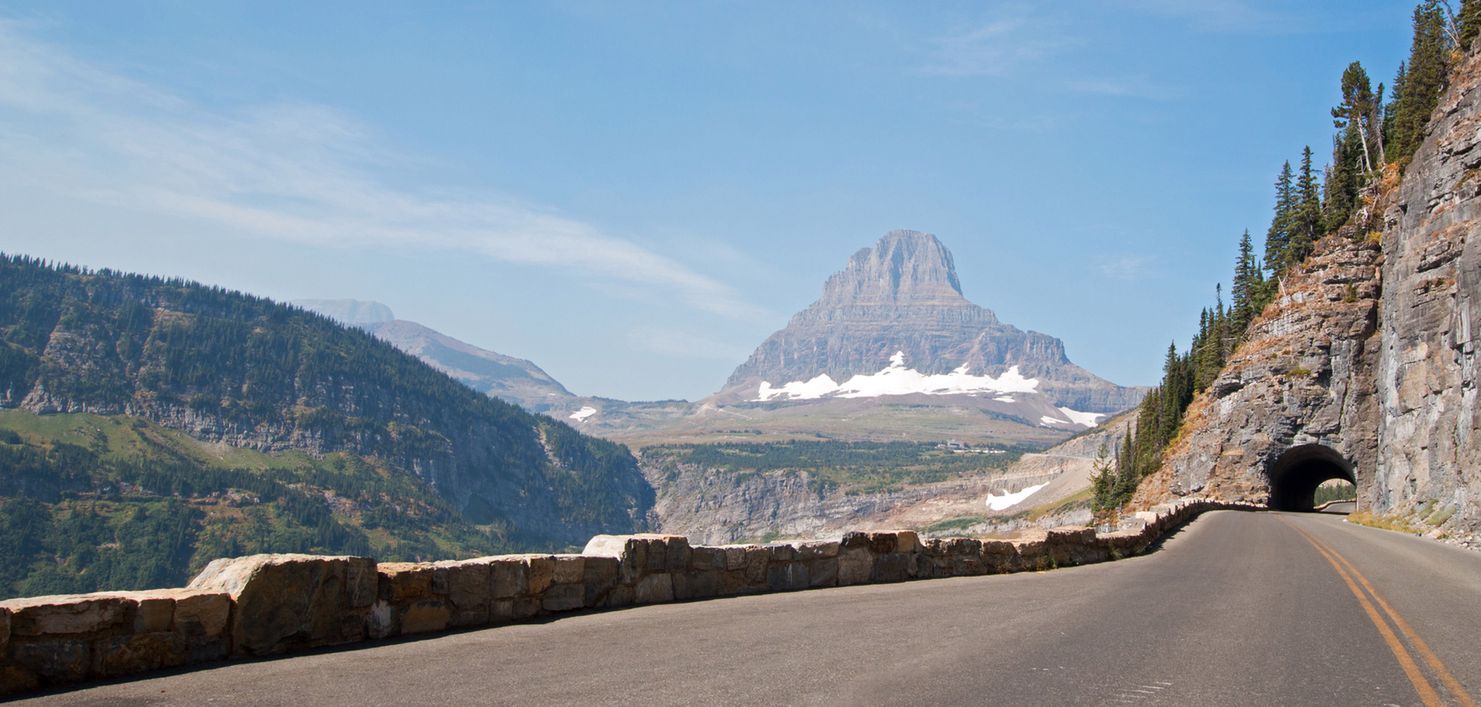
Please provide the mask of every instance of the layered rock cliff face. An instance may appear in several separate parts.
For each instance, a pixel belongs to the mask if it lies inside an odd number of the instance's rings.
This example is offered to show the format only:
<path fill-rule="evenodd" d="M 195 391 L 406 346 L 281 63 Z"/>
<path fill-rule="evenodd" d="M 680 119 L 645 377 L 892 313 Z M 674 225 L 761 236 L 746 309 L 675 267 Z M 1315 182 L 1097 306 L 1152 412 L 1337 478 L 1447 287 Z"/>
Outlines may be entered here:
<path fill-rule="evenodd" d="M 1481 533 L 1481 408 L 1477 404 L 1477 328 L 1481 326 L 1481 198 L 1481 57 L 1474 51 L 1452 78 L 1453 87 L 1439 104 L 1428 137 L 1410 164 L 1394 207 L 1388 212 L 1383 244 L 1385 256 L 1377 385 L 1380 407 L 1377 474 L 1371 491 L 1376 510 L 1424 511 L 1422 520 L 1475 536 Z"/>
<path fill-rule="evenodd" d="M 1282 282 L 1282 295 L 1254 322 L 1248 338 L 1213 385 L 1190 408 L 1180 439 L 1170 449 L 1161 470 L 1142 484 L 1133 505 L 1144 506 L 1171 497 L 1200 493 L 1217 498 L 1277 502 L 1284 474 L 1294 468 L 1325 463 L 1352 476 L 1358 487 L 1360 510 L 1407 517 L 1413 525 L 1434 534 L 1460 538 L 1481 537 L 1481 411 L 1476 402 L 1476 323 L 1481 321 L 1481 148 L 1481 57 L 1473 50 L 1457 71 L 1400 183 L 1391 172 L 1348 226 L 1321 242 L 1311 258 Z"/>
<path fill-rule="evenodd" d="M 1137 403 L 1143 391 L 1110 384 L 1068 361 L 1061 340 L 1041 333 L 1024 331 L 999 321 L 994 313 L 967 300 L 962 293 L 952 256 L 935 236 L 915 231 L 899 230 L 885 234 L 874 247 L 857 251 L 843 270 L 828 279 L 821 297 L 768 339 L 732 374 L 719 398 L 726 401 L 754 399 L 763 380 L 777 386 L 826 374 L 839 383 L 854 375 L 879 373 L 899 351 L 906 366 L 926 374 L 944 374 L 965 366 L 972 374 L 999 376 L 1015 365 L 1022 376 L 1040 380 L 1039 390 L 1059 405 L 1083 411 L 1117 412 Z"/>

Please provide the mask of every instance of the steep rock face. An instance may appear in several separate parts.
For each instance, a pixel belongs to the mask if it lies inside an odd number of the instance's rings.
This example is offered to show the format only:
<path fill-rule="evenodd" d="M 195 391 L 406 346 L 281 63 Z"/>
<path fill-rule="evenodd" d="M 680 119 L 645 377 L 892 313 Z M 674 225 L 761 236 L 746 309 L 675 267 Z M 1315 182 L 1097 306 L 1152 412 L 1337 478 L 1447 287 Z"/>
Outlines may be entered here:
<path fill-rule="evenodd" d="M 1385 255 L 1378 385 L 1380 408 L 1378 473 L 1374 491 L 1376 509 L 1401 511 L 1431 506 L 1423 519 L 1457 533 L 1481 535 L 1481 406 L 1477 405 L 1477 329 L 1481 327 L 1481 141 L 1481 57 L 1474 52 L 1452 78 L 1453 84 L 1432 118 L 1429 134 L 1410 164 L 1395 205 L 1388 213 L 1383 243 Z"/>
<path fill-rule="evenodd" d="M 1143 391 L 1111 384 L 1070 363 L 1058 338 L 1001 323 L 992 312 L 964 298 L 950 252 L 931 234 L 902 230 L 889 232 L 871 249 L 863 249 L 851 257 L 845 269 L 829 278 L 821 297 L 758 347 L 748 360 L 733 372 L 719 398 L 735 400 L 754 399 L 763 380 L 774 385 L 810 380 L 822 373 L 841 383 L 856 374 L 873 374 L 885 368 L 898 351 L 910 368 L 929 374 L 945 374 L 965 365 L 972 374 L 999 376 L 1015 365 L 1022 376 L 1039 379 L 1039 390 L 1059 405 L 1083 411 L 1116 412 L 1137 403 Z"/>
<path fill-rule="evenodd" d="M 1377 419 L 1372 380 L 1377 351 L 1376 320 L 1379 292 L 1379 247 L 1369 239 L 1352 237 L 1373 211 L 1369 209 L 1350 227 L 1319 242 L 1312 257 L 1282 280 L 1281 293 L 1250 326 L 1246 339 L 1207 391 L 1196 399 L 1187 412 L 1180 437 L 1169 450 L 1161 471 L 1143 482 L 1133 505 L 1148 506 L 1172 496 L 1194 495 L 1266 503 L 1272 490 L 1268 470 L 1290 449 L 1306 445 L 1324 446 L 1356 466 L 1360 488 L 1366 489 L 1374 465 Z"/>

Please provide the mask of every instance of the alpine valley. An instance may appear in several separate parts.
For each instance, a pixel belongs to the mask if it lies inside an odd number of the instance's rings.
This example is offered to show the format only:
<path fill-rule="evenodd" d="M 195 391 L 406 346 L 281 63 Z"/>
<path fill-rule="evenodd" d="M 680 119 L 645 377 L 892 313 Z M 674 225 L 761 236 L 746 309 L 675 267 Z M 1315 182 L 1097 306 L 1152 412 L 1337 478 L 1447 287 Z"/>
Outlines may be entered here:
<path fill-rule="evenodd" d="M 716 542 L 816 533 L 822 530 L 905 524 L 923 529 L 1022 525 L 1029 514 L 1045 525 L 1088 518 L 1089 470 L 1101 441 L 1112 435 L 1097 426 L 1137 403 L 1145 390 L 1114 385 L 1071 363 L 1057 337 L 1013 327 L 964 297 L 951 253 L 934 235 L 897 229 L 856 253 L 824 285 L 821 297 L 763 342 L 716 393 L 700 401 L 631 402 L 575 395 L 531 361 L 479 348 L 416 323 L 398 319 L 382 304 L 352 300 L 301 300 L 293 303 L 365 330 L 478 391 L 563 420 L 584 432 L 630 445 L 657 497 L 652 520 L 659 529 Z M 1046 450 L 1079 434 L 1073 443 Z"/>

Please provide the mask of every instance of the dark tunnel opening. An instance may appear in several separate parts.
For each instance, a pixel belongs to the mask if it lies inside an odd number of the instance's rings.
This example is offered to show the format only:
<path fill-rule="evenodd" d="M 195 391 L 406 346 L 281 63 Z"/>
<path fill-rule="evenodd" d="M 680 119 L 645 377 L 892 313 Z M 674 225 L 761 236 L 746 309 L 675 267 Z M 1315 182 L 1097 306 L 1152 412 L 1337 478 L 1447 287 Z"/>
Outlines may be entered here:
<path fill-rule="evenodd" d="M 1353 465 L 1331 448 L 1316 444 L 1309 444 L 1291 448 L 1284 453 L 1269 467 L 1270 492 L 1269 507 L 1274 510 L 1295 511 L 1310 511 L 1314 509 L 1314 499 L 1317 489 L 1323 482 L 1340 478 L 1356 485 Z"/>

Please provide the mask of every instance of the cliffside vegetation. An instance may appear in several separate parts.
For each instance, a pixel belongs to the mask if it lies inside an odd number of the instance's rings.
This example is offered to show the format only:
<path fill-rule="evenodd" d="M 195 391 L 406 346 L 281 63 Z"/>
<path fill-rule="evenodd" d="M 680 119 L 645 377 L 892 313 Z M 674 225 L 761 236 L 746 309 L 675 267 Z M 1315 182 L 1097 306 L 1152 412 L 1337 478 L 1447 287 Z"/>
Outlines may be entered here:
<path fill-rule="evenodd" d="M 1387 102 L 1382 82 L 1375 89 L 1365 68 L 1357 60 L 1348 65 L 1339 79 L 1339 103 L 1329 111 L 1335 129 L 1331 160 L 1321 172 L 1320 186 L 1310 146 L 1303 149 L 1296 169 L 1284 162 L 1276 177 L 1274 213 L 1259 256 L 1247 229 L 1238 241 L 1229 304 L 1224 301 L 1222 285 L 1216 285 L 1215 305 L 1202 311 L 1197 331 L 1186 351 L 1170 343 L 1165 359 L 1163 380 L 1142 401 L 1136 424 L 1098 467 L 1093 508 L 1104 515 L 1126 504 L 1142 479 L 1160 467 L 1165 449 L 1176 438 L 1189 403 L 1212 383 L 1243 338 L 1249 324 L 1279 293 L 1283 273 L 1304 261 L 1319 238 L 1342 227 L 1388 174 L 1397 178 L 1421 143 L 1429 121 L 1447 84 L 1450 70 L 1481 31 L 1481 0 L 1462 0 L 1458 12 L 1441 0 L 1424 0 L 1412 13 L 1412 38 L 1409 58 L 1399 66 Z M 1371 237 L 1359 230 L 1354 237 Z"/>
<path fill-rule="evenodd" d="M 171 543 L 180 544 L 152 570 L 102 583 L 117 589 L 175 583 L 198 552 L 285 551 L 385 552 L 385 557 L 440 557 L 513 548 L 554 549 L 580 543 L 594 533 L 640 530 L 653 496 L 626 447 L 580 435 L 564 424 L 479 394 L 381 341 L 317 315 L 247 295 L 187 282 L 48 264 L 21 256 L 0 256 L 0 408 L 20 408 L 48 419 L 58 413 L 90 413 L 97 429 L 122 429 L 121 435 L 70 441 L 33 429 L 10 429 L 0 464 L 0 503 L 43 504 L 29 523 L 32 541 L 6 544 L 0 563 L 37 568 L 69 564 L 66 536 L 93 537 L 112 527 L 115 539 L 102 542 L 140 568 Z M 178 445 L 146 445 L 145 420 L 236 451 L 255 450 L 290 461 L 258 463 L 258 472 L 178 454 Z M 213 494 L 247 499 L 238 521 L 273 530 L 212 539 L 211 518 L 196 502 Z M 92 586 L 58 580 L 45 588 Z M 357 509 L 336 509 L 341 498 L 350 499 Z M 194 528 L 194 540 L 179 538 L 183 527 Z M 21 428 L 34 424 L 6 417 Z M 97 531 L 75 531 L 78 522 Z"/>

